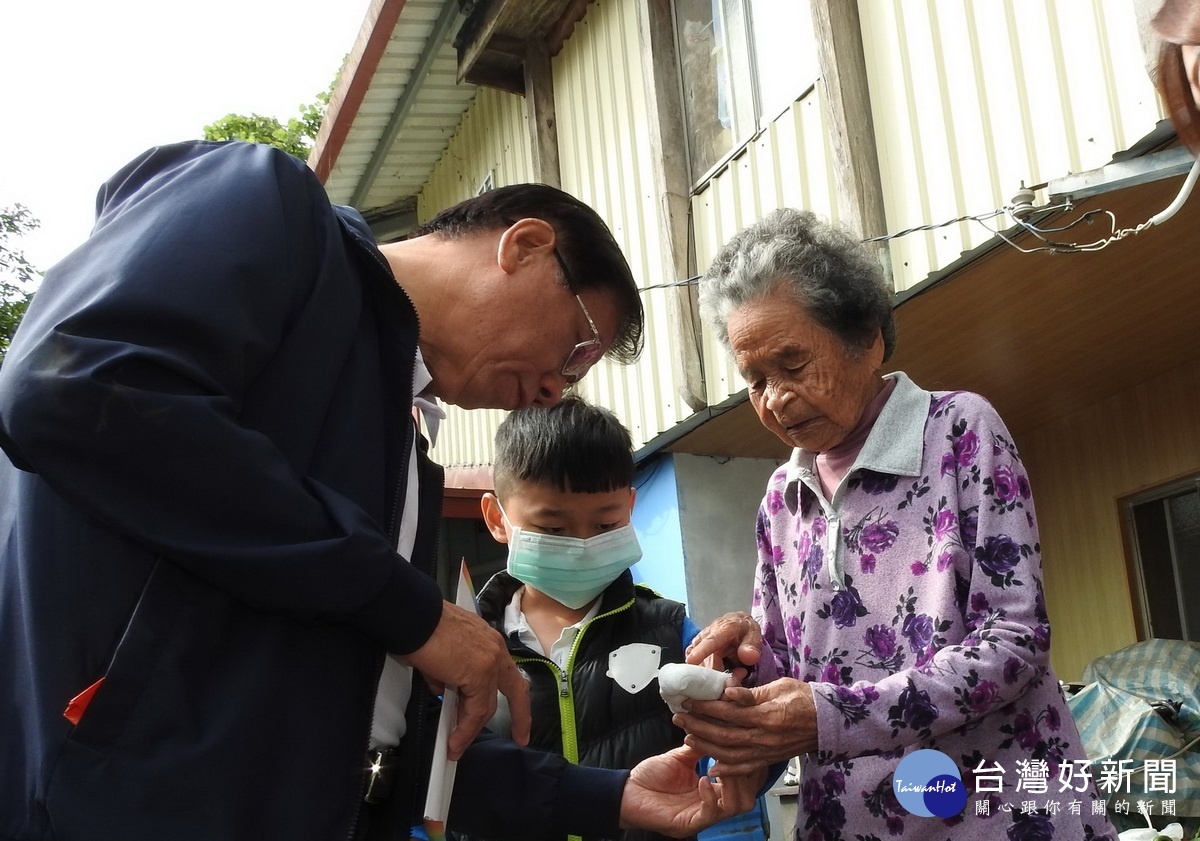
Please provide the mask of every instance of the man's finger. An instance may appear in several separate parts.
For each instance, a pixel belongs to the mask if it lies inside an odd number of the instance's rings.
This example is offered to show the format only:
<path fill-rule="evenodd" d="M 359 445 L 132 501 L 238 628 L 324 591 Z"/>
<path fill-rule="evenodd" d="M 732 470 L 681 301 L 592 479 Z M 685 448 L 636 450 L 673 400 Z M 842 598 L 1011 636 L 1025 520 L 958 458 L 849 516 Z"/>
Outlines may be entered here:
<path fill-rule="evenodd" d="M 457 760 L 495 713 L 497 706 L 495 691 L 473 695 L 464 693 L 460 689 L 457 700 L 456 723 L 449 740 L 447 754 L 449 759 Z"/>

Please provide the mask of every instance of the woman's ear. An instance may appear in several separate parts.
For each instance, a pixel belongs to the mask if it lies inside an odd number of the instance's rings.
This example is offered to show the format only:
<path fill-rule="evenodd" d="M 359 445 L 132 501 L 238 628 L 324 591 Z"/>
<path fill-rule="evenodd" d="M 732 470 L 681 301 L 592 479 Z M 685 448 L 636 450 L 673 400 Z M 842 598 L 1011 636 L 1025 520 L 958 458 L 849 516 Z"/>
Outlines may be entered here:
<path fill-rule="evenodd" d="M 883 359 L 885 352 L 885 345 L 881 330 L 877 330 L 874 339 L 867 351 L 867 356 L 872 363 L 872 370 L 879 370 L 883 364 Z"/>
<path fill-rule="evenodd" d="M 508 544 L 508 533 L 498 498 L 495 494 L 488 492 L 481 497 L 481 508 L 484 521 L 489 531 L 495 540 L 504 544 Z"/>

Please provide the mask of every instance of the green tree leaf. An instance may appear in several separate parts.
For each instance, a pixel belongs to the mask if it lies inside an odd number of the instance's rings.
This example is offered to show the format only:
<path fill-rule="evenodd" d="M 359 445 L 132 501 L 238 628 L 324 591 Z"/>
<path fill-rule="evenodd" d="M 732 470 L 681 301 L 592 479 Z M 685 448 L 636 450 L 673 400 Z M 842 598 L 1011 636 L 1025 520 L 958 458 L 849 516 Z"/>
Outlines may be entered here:
<path fill-rule="evenodd" d="M 0 209 L 0 364 L 2 364 L 13 336 L 27 308 L 41 274 L 28 260 L 21 251 L 10 244 L 10 238 L 24 235 L 38 228 L 41 222 L 24 206 L 19 203 Z"/>
<path fill-rule="evenodd" d="M 328 90 L 317 95 L 314 102 L 300 105 L 298 117 L 289 118 L 285 125 L 278 118 L 256 114 L 245 115 L 230 113 L 203 128 L 203 139 L 214 141 L 239 140 L 262 143 L 276 147 L 303 160 L 307 160 L 324 118 L 337 77 Z"/>

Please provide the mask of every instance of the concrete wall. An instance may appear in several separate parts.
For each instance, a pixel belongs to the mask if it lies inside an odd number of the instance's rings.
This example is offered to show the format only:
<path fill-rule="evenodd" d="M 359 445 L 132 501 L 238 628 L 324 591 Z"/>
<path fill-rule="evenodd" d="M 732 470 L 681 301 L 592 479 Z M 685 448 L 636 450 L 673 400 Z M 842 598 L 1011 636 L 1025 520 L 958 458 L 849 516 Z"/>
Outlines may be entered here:
<path fill-rule="evenodd" d="M 754 529 L 757 510 L 769 478 L 779 461 L 764 459 L 721 459 L 680 453 L 674 455 L 674 467 L 679 498 L 679 515 L 686 569 L 687 599 L 691 616 L 701 626 L 729 611 L 750 609 L 756 557 Z"/>

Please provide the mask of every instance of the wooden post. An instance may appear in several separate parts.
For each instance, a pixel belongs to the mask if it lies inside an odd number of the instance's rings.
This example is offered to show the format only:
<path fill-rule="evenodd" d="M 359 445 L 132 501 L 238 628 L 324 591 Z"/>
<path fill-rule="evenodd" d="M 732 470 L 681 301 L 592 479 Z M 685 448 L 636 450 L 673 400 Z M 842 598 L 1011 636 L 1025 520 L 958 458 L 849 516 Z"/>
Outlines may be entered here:
<path fill-rule="evenodd" d="M 670 0 L 638 0 L 640 53 L 646 82 L 647 119 L 651 145 L 651 159 L 662 249 L 661 261 L 666 279 L 682 280 L 690 276 L 693 269 L 688 260 L 690 190 L 691 183 L 685 151 L 687 143 L 681 96 L 682 89 Z M 669 302 L 671 346 L 679 352 L 672 354 L 673 372 L 679 395 L 693 412 L 708 405 L 703 370 L 697 287 L 691 284 L 665 290 Z"/>
<path fill-rule="evenodd" d="M 810 7 L 812 12 L 830 141 L 832 146 L 843 221 L 866 238 L 887 234 L 877 148 L 869 92 L 857 0 L 811 0 Z M 887 242 L 877 244 L 878 256 L 890 282 L 892 278 L 890 252 Z"/>
<path fill-rule="evenodd" d="M 545 43 L 539 40 L 531 40 L 526 43 L 524 69 L 526 109 L 528 118 L 535 178 L 542 183 L 557 187 L 561 185 L 553 80 L 551 62 Z"/>

